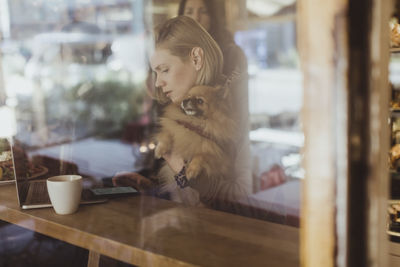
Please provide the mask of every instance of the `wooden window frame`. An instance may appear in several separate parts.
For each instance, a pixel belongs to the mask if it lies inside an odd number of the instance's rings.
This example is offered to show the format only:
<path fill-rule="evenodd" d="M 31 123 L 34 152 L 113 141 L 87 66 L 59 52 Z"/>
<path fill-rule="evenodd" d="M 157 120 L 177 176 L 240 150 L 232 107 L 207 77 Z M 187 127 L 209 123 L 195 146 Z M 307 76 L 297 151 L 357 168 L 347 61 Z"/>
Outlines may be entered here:
<path fill-rule="evenodd" d="M 389 180 L 388 176 L 387 155 L 389 148 L 388 109 L 389 99 L 388 67 L 389 57 L 389 35 L 388 24 L 393 5 L 392 1 L 369 0 L 365 1 L 335 0 L 327 0 L 322 3 L 317 0 L 298 0 L 298 33 L 299 47 L 304 78 L 304 104 L 303 117 L 305 137 L 304 162 L 306 177 L 302 194 L 301 239 L 301 266 L 387 266 L 388 251 L 385 227 Z"/>

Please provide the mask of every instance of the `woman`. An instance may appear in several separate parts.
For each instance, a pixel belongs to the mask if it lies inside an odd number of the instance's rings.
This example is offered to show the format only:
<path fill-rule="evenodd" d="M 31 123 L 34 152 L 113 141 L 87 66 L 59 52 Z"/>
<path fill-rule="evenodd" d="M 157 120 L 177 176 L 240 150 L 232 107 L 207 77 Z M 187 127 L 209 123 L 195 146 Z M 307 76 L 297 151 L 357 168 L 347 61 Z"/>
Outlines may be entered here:
<path fill-rule="evenodd" d="M 155 74 L 155 84 L 156 88 L 155 97 L 159 104 L 163 105 L 172 102 L 178 104 L 191 88 L 196 85 L 204 85 L 213 86 L 222 85 L 226 79 L 222 73 L 223 65 L 223 58 L 222 53 L 218 45 L 214 40 L 197 22 L 190 18 L 185 16 L 180 16 L 169 20 L 156 29 L 155 40 L 155 49 L 150 58 L 150 64 L 151 68 Z M 190 186 L 192 187 L 182 189 L 174 187 L 184 196 L 179 200 L 191 205 L 198 205 L 198 198 L 204 205 L 213 206 L 213 201 L 221 194 L 220 185 L 203 180 L 202 177 L 198 177 Z M 157 186 L 157 179 L 150 180 L 136 173 L 131 173 L 127 174 L 119 174 L 113 178 L 114 185 L 130 185 L 147 191 Z M 184 162 L 180 155 L 176 155 L 173 150 L 170 154 L 163 155 L 163 157 L 176 174 L 184 175 Z"/>
<path fill-rule="evenodd" d="M 223 54 L 224 60 L 223 74 L 230 76 L 235 69 L 243 73 L 247 73 L 247 60 L 241 48 L 235 44 L 232 34 L 229 31 L 225 29 L 224 24 L 221 20 L 221 16 L 218 16 L 217 12 L 218 8 L 215 0 L 181 0 L 178 10 L 178 15 L 184 15 L 190 17 L 195 20 L 203 26 L 205 30 L 207 30 L 220 47 Z"/>

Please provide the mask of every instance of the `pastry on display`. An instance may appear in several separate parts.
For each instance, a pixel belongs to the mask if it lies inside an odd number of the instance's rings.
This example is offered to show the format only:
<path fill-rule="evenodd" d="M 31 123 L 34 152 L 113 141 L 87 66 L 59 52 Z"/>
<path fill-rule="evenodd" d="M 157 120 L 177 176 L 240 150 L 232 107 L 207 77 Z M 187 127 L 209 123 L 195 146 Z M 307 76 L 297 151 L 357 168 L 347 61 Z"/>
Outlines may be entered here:
<path fill-rule="evenodd" d="M 395 110 L 399 109 L 400 111 L 400 90 L 397 88 L 391 83 L 390 82 L 391 98 L 390 103 L 390 107 Z"/>
<path fill-rule="evenodd" d="M 400 156 L 400 144 L 397 144 L 393 146 L 390 151 L 390 165 L 391 169 L 398 169 L 396 168 L 400 167 L 400 160 L 399 162 Z"/>
<path fill-rule="evenodd" d="M 0 181 L 4 181 L 13 180 L 14 178 L 14 169 L 12 160 L 9 160 L 5 161 L 0 161 Z"/>
<path fill-rule="evenodd" d="M 12 159 L 11 150 L 8 140 L 4 138 L 0 138 L 0 181 L 10 180 L 14 179 L 14 172 Z"/>
<path fill-rule="evenodd" d="M 389 25 L 390 25 L 390 29 L 391 33 L 390 32 L 391 37 L 391 41 L 390 43 L 392 48 L 395 48 L 400 47 L 400 24 L 396 21 L 398 20 L 392 20 Z"/>

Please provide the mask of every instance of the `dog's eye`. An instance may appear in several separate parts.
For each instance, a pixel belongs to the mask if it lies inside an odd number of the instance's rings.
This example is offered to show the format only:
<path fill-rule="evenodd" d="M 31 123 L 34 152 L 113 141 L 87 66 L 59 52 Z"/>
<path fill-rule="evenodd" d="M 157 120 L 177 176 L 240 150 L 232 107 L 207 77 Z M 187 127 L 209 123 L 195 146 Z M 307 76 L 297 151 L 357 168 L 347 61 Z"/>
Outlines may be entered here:
<path fill-rule="evenodd" d="M 198 98 L 197 100 L 197 104 L 201 104 L 200 105 L 204 103 L 204 101 L 202 99 Z"/>

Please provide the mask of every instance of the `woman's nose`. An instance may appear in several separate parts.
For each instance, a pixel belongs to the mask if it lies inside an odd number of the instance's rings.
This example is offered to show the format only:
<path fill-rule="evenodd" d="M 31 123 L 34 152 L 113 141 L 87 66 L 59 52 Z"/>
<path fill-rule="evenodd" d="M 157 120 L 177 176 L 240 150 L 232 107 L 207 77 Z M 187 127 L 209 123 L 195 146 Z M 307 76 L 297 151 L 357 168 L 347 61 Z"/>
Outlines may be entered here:
<path fill-rule="evenodd" d="M 158 77 L 157 77 L 155 82 L 155 86 L 158 87 L 162 87 L 165 83 L 163 80 Z"/>

